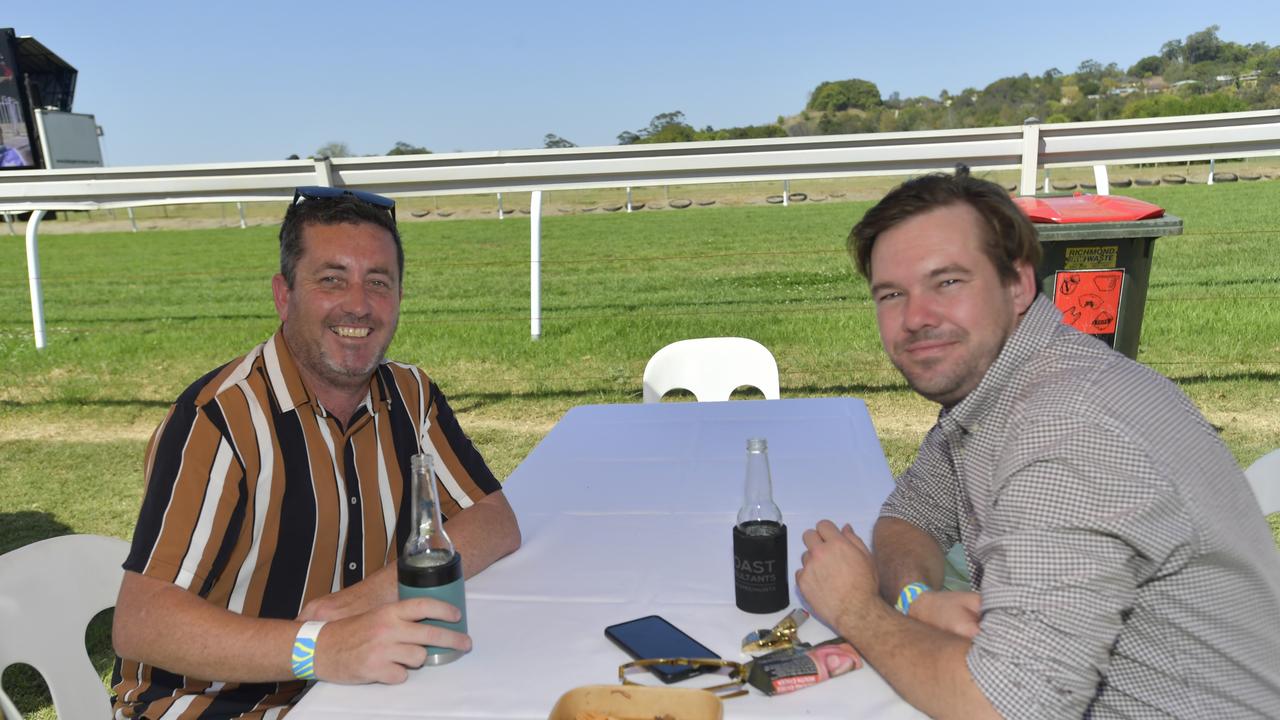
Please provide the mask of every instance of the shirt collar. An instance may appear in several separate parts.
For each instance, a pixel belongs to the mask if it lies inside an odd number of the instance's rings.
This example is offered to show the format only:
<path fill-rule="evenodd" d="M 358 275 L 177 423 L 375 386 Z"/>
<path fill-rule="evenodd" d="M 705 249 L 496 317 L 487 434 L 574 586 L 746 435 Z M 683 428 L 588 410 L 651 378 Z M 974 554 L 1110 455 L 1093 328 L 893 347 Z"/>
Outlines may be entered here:
<path fill-rule="evenodd" d="M 327 417 L 328 413 L 306 385 L 280 328 L 273 335 L 263 346 L 264 363 L 270 387 L 282 412 L 293 410 L 302 405 L 311 405 L 319 416 Z M 375 414 L 381 409 L 389 406 L 390 398 L 381 375 L 386 362 L 384 359 L 375 370 L 370 380 L 367 394 L 361 405 L 367 408 L 371 414 Z"/>
<path fill-rule="evenodd" d="M 988 412 L 1031 356 L 1052 342 L 1055 329 L 1062 325 L 1062 314 L 1052 302 L 1043 293 L 1038 295 L 1021 318 L 995 360 L 986 372 L 976 388 L 952 408 L 941 410 L 939 421 L 946 427 L 955 427 L 967 432 L 975 431 Z"/>

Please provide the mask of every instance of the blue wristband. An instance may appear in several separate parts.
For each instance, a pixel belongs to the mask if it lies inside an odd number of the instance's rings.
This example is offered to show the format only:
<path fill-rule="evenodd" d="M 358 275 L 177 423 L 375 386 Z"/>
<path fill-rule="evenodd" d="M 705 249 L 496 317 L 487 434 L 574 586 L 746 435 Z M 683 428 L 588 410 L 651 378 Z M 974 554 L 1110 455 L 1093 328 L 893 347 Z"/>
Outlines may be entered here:
<path fill-rule="evenodd" d="M 911 605 L 921 594 L 931 591 L 931 588 L 920 582 L 912 582 L 902 588 L 900 592 L 895 606 L 902 614 L 907 615 Z"/>
<path fill-rule="evenodd" d="M 303 624 L 299 630 L 294 642 L 292 656 L 292 671 L 296 679 L 310 680 L 315 678 L 314 658 L 316 645 L 316 640 L 321 629 L 325 623 L 321 621 L 310 621 Z"/>

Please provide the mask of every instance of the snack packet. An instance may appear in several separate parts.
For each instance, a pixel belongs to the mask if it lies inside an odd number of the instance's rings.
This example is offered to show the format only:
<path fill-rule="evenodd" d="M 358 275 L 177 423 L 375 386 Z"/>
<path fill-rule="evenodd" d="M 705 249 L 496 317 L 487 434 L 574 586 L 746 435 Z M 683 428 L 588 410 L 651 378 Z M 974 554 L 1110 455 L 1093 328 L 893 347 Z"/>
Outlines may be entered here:
<path fill-rule="evenodd" d="M 814 645 L 803 644 L 778 650 L 758 658 L 752 662 L 748 675 L 748 683 L 769 695 L 783 694 L 795 691 L 861 668 L 864 662 L 854 648 L 845 639 L 837 637 Z"/>

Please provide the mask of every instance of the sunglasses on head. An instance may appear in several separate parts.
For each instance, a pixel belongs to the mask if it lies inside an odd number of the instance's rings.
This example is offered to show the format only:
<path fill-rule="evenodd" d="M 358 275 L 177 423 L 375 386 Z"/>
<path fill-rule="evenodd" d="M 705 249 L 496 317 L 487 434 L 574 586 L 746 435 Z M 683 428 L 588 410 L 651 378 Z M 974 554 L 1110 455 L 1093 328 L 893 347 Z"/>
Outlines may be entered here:
<path fill-rule="evenodd" d="M 345 196 L 350 196 L 367 205 L 388 211 L 394 223 L 396 219 L 395 201 L 390 198 L 360 190 L 321 186 L 304 186 L 295 189 L 295 193 L 291 206 L 296 205 L 305 200 L 319 200 L 339 198 Z"/>

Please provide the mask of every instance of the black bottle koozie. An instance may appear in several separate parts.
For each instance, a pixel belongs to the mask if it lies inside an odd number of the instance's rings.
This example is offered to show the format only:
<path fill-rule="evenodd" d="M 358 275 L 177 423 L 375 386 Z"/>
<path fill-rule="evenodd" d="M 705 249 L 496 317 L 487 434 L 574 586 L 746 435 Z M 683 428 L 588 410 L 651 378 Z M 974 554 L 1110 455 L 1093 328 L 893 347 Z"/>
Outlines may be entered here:
<path fill-rule="evenodd" d="M 743 611 L 755 613 L 772 613 L 786 608 L 789 604 L 789 578 L 787 564 L 787 534 L 785 524 L 768 521 L 752 521 L 733 527 L 733 541 L 735 580 L 735 598 L 737 607 Z"/>

